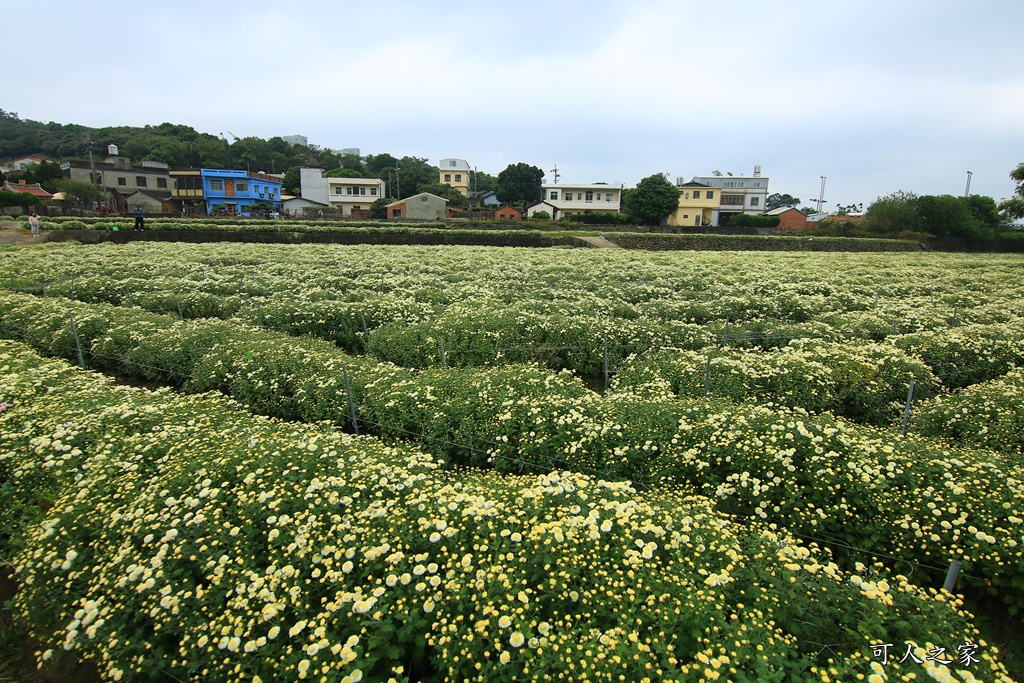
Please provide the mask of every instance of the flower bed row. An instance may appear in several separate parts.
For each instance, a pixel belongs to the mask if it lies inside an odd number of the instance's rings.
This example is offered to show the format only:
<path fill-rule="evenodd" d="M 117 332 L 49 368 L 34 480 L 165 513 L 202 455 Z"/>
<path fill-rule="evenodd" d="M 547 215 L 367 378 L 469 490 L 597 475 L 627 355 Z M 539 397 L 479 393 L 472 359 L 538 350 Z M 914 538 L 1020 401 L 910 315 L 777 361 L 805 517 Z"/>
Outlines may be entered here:
<path fill-rule="evenodd" d="M 731 255 L 691 264 L 680 256 L 651 258 L 651 263 L 620 256 L 516 252 L 514 257 L 495 249 L 432 249 L 352 247 L 307 249 L 258 245 L 179 246 L 147 244 L 88 248 L 57 246 L 0 252 L 12 289 L 131 306 L 193 318 L 231 318 L 298 335 L 306 334 L 333 341 L 350 353 L 369 353 L 407 367 L 499 365 L 510 362 L 539 362 L 552 369 L 569 369 L 588 378 L 601 378 L 606 366 L 614 372 L 628 354 L 666 347 L 698 351 L 711 344 L 769 352 L 796 340 L 889 340 L 925 361 L 947 388 L 992 378 L 990 358 L 1012 357 L 1018 349 L 1022 329 L 1013 287 L 988 285 L 1006 269 L 991 267 L 974 289 L 941 274 L 939 267 L 973 266 L 971 259 L 932 257 L 913 267 L 914 284 L 884 280 L 887 258 L 875 263 L 859 258 L 836 266 L 846 278 L 842 288 L 830 282 L 832 271 L 816 271 L 806 262 L 780 263 L 767 281 L 750 278 Z"/>
<path fill-rule="evenodd" d="M 714 511 L 707 500 L 670 492 L 637 494 L 629 485 L 566 472 L 513 478 L 475 471 L 444 472 L 425 454 L 342 434 L 328 427 L 285 424 L 254 417 L 213 395 L 186 397 L 119 386 L 60 362 L 41 360 L 19 344 L 3 343 L 0 354 L 0 505 L 21 505 L 33 522 L 8 528 L 1 550 L 12 558 L 20 588 L 13 607 L 40 641 L 40 665 L 58 667 L 74 656 L 94 662 L 105 679 L 134 681 L 158 678 L 249 681 L 316 680 L 694 680 L 778 681 L 913 674 L 947 675 L 950 667 L 975 680 L 1010 681 L 956 600 L 921 590 L 878 566 L 847 576 L 819 549 L 755 522 L 740 526 Z M 872 661 L 872 644 L 914 642 L 921 664 Z M 934 645 L 953 653 L 960 643 L 976 644 L 975 661 L 943 666 L 925 658 Z M 827 667 L 817 657 L 822 642 L 832 644 Z"/>
<path fill-rule="evenodd" d="M 351 358 L 322 341 L 292 338 L 217 321 L 181 322 L 132 310 L 76 304 L 78 336 L 96 364 L 130 376 L 172 382 L 195 392 L 218 388 L 258 412 L 283 418 L 351 424 L 353 410 L 361 427 L 392 438 L 418 440 L 448 464 L 487 467 L 506 472 L 569 469 L 648 487 L 674 486 L 709 497 L 728 512 L 773 521 L 789 532 L 828 539 L 866 552 L 881 553 L 942 569 L 951 559 L 962 560 L 974 587 L 992 587 L 1011 605 L 1024 606 L 1024 541 L 1019 520 L 1024 516 L 1024 486 L 1015 464 L 990 453 L 948 448 L 920 438 L 905 438 L 794 409 L 679 399 L 655 385 L 602 396 L 586 389 L 578 378 L 526 366 L 480 369 L 433 369 L 419 373 L 366 359 Z M 0 328 L 33 331 L 38 348 L 73 359 L 75 350 L 63 302 L 7 294 L 0 299 Z"/>

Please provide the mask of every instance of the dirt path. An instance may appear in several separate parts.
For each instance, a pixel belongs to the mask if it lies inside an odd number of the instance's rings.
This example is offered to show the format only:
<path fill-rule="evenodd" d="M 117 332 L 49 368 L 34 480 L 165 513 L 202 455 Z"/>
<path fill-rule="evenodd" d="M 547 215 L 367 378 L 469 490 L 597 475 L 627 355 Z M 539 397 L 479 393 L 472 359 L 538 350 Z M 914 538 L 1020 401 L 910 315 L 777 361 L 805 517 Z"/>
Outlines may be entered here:
<path fill-rule="evenodd" d="M 0 223 L 0 246 L 9 245 L 16 245 L 37 244 L 46 241 L 46 234 L 42 232 L 40 237 L 33 238 L 29 230 L 26 222 L 13 220 L 2 220 Z"/>

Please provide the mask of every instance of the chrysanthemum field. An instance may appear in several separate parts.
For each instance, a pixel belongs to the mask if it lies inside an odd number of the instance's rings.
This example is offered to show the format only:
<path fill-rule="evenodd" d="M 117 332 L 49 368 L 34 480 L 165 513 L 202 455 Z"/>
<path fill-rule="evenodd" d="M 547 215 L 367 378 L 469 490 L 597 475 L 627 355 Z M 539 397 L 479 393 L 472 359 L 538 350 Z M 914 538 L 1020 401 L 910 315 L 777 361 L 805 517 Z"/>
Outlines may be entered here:
<path fill-rule="evenodd" d="M 1024 257 L 935 254 L 665 253 L 595 250 L 135 243 L 0 248 L 0 559 L 16 589 L 9 616 L 28 631 L 43 672 L 83 661 L 105 681 L 701 680 L 746 681 L 1012 680 L 1021 646 L 1012 626 L 1024 605 L 1024 339 Z M 962 565 L 951 592 L 941 589 L 954 560 Z"/>

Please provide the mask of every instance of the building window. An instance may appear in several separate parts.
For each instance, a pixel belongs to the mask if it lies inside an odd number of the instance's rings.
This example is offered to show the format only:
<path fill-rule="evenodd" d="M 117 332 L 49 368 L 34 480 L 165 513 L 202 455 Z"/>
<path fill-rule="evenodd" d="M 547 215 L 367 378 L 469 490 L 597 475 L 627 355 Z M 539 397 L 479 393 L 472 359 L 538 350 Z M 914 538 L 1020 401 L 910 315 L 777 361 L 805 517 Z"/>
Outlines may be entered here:
<path fill-rule="evenodd" d="M 224 189 L 224 184 L 223 180 L 219 179 L 210 179 L 210 190 L 216 192 L 222 192 Z"/>
<path fill-rule="evenodd" d="M 754 187 L 755 187 L 759 188 L 761 185 L 762 184 L 758 181 L 759 182 L 754 182 Z"/>
<path fill-rule="evenodd" d="M 236 181 L 236 186 L 235 188 L 237 192 L 248 192 L 248 185 L 247 181 Z"/>
<path fill-rule="evenodd" d="M 96 184 L 102 184 L 102 174 L 98 173 L 96 175 Z"/>
<path fill-rule="evenodd" d="M 693 191 L 693 199 L 698 200 L 696 199 L 701 199 L 701 191 Z"/>
<path fill-rule="evenodd" d="M 453 167 L 457 166 L 457 161 L 455 160 L 450 160 L 449 163 L 450 166 Z"/>
<path fill-rule="evenodd" d="M 743 206 L 743 195 L 731 195 L 723 194 L 721 198 L 721 204 L 724 206 Z"/>
<path fill-rule="evenodd" d="M 347 187 L 346 190 L 346 194 L 348 195 L 352 195 L 353 193 L 353 188 L 351 187 Z"/>
<path fill-rule="evenodd" d="M 137 187 L 147 187 L 147 178 L 143 176 L 136 176 L 136 183 Z"/>
<path fill-rule="evenodd" d="M 127 184 L 127 179 L 124 177 L 118 177 L 118 185 L 121 186 L 126 186 Z"/>
<path fill-rule="evenodd" d="M 461 174 L 456 174 L 455 177 L 455 182 L 459 182 L 460 183 L 462 182 L 462 178 Z"/>
<path fill-rule="evenodd" d="M 760 205 L 759 204 L 759 198 L 757 197 L 752 197 L 751 200 L 750 205 L 755 207 Z"/>
<path fill-rule="evenodd" d="M 425 195 L 421 197 L 421 201 L 423 202 L 427 202 L 429 198 L 427 197 L 429 196 Z"/>
<path fill-rule="evenodd" d="M 550 191 L 549 199 L 553 200 L 557 200 L 558 198 L 558 191 Z"/>
<path fill-rule="evenodd" d="M 593 201 L 593 193 L 592 191 L 588 191 L 587 193 L 586 191 L 586 201 L 591 202 Z"/>
<path fill-rule="evenodd" d="M 367 194 L 366 190 L 368 189 L 364 187 L 361 187 L 359 192 L 360 195 L 364 196 Z"/>
<path fill-rule="evenodd" d="M 444 180 L 446 183 L 450 183 L 451 181 L 451 174 L 445 174 L 444 176 Z"/>
<path fill-rule="evenodd" d="M 706 196 L 707 199 L 712 199 L 714 198 L 714 194 L 713 191 L 707 191 Z"/>
<path fill-rule="evenodd" d="M 398 208 L 394 208 L 391 213 L 392 217 L 398 217 L 398 218 L 402 217 L 402 209 Z"/>
<path fill-rule="evenodd" d="M 124 168 L 126 165 L 126 160 L 124 159 L 119 159 L 118 162 L 119 167 Z"/>
<path fill-rule="evenodd" d="M 157 181 L 157 187 L 162 189 L 166 189 L 167 187 L 167 179 L 163 178 L 158 178 Z"/>
<path fill-rule="evenodd" d="M 612 202 L 613 201 L 612 197 L 614 196 L 610 193 L 608 193 L 605 195 L 607 203 L 608 202 Z"/>
<path fill-rule="evenodd" d="M 373 196 L 377 196 L 378 190 L 378 188 L 374 187 L 372 188 L 370 188 L 370 195 Z"/>

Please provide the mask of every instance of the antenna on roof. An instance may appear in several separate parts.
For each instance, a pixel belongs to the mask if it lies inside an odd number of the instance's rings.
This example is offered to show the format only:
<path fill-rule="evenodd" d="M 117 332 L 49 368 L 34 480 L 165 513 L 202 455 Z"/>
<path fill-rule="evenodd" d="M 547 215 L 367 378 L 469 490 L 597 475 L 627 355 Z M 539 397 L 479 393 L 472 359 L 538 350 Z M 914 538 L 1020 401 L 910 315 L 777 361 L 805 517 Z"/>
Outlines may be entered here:
<path fill-rule="evenodd" d="M 560 177 L 560 175 L 557 168 L 557 163 L 551 171 L 553 175 L 554 180 L 554 184 L 557 184 Z"/>

